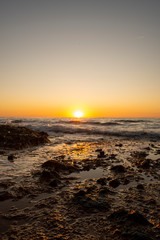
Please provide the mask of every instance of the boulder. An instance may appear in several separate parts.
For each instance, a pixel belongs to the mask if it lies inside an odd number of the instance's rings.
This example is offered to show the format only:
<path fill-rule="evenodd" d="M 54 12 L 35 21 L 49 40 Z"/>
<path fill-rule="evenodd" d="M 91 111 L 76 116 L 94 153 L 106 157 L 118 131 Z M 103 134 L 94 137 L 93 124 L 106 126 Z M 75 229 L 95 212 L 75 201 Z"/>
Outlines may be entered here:
<path fill-rule="evenodd" d="M 116 188 L 120 185 L 120 181 L 118 179 L 114 179 L 110 181 L 109 184 L 111 187 Z"/>
<path fill-rule="evenodd" d="M 69 171 L 70 173 L 73 172 L 78 171 L 78 168 L 69 164 L 65 164 L 55 160 L 49 160 L 47 161 L 42 164 L 42 168 L 44 169 L 48 169 L 50 171 L 62 172 Z"/>
<path fill-rule="evenodd" d="M 29 129 L 30 128 L 16 126 L 12 125 L 0 125 L 0 147 L 6 149 L 12 149 L 16 150 L 39 145 L 43 144 L 48 143 L 50 142 L 48 138 L 48 134 L 44 132 L 41 132 Z"/>
<path fill-rule="evenodd" d="M 126 168 L 124 166 L 120 165 L 116 165 L 116 166 L 111 167 L 111 170 L 117 173 L 122 173 L 126 172 Z"/>

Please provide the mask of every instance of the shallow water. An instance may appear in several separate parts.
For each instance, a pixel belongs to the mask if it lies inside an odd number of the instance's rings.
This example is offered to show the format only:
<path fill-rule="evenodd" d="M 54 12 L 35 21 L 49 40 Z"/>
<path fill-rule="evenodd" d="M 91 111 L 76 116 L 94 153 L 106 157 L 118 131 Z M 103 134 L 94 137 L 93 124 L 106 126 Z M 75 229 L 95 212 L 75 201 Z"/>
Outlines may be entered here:
<path fill-rule="evenodd" d="M 148 147 L 151 141 L 158 141 L 160 138 L 160 119 L 158 118 L 150 119 L 128 118 L 85 118 L 80 120 L 68 118 L 0 118 L 0 123 L 6 124 L 13 124 L 19 126 L 25 126 L 42 131 L 46 131 L 48 132 L 51 143 L 46 145 L 22 150 L 20 151 L 6 151 L 4 155 L 0 155 L 0 181 L 12 181 L 19 182 L 26 176 L 30 177 L 32 172 L 39 168 L 43 162 L 55 158 L 61 161 L 66 161 L 71 164 L 76 164 L 82 165 L 81 162 L 86 159 L 94 160 L 98 154 L 96 151 L 97 148 L 102 148 L 106 154 L 118 154 L 119 161 L 120 161 L 129 166 L 130 162 L 127 157 L 130 156 L 130 152 L 135 151 L 143 150 L 143 148 Z M 156 160 L 158 159 L 160 155 L 155 155 L 158 148 L 152 148 L 149 152 L 148 158 Z M 99 170 L 93 170 L 90 172 L 82 173 L 82 178 L 87 178 L 91 175 L 100 176 Z M 15 154 L 16 157 L 13 162 L 8 160 L 8 155 Z M 126 142 L 123 140 L 123 147 L 118 146 L 126 135 Z M 117 146 L 113 145 L 114 141 L 117 143 Z"/>

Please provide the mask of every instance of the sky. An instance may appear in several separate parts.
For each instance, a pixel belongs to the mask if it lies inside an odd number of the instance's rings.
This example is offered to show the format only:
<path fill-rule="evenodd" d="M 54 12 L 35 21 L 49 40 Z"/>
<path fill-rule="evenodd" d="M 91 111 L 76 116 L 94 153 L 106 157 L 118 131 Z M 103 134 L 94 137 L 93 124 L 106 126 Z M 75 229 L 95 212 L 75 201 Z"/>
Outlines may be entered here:
<path fill-rule="evenodd" d="M 13 0 L 0 1 L 0 116 L 53 117 L 72 117 L 75 110 L 82 110 L 85 117 L 160 117 L 160 0 L 80 0 Z"/>

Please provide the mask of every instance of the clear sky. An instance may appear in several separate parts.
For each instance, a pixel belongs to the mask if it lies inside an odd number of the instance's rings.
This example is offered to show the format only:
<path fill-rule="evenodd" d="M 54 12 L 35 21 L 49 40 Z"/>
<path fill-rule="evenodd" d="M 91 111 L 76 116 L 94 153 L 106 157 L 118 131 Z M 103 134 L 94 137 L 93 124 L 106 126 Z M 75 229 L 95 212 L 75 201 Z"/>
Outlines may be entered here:
<path fill-rule="evenodd" d="M 52 117 L 71 116 L 75 110 L 79 109 L 83 111 L 85 116 L 98 117 L 160 117 L 160 0 L 154 0 L 43 0 L 6 0 L 0 2 L 0 116 L 45 116 Z"/>

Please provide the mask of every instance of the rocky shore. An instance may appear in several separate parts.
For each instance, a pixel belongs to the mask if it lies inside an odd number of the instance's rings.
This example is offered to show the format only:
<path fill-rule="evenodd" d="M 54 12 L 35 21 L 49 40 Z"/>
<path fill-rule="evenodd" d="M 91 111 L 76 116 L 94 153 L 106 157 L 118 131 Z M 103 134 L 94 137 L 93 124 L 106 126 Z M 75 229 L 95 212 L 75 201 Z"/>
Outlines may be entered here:
<path fill-rule="evenodd" d="M 0 148 L 9 149 L 22 149 L 28 147 L 36 146 L 42 144 L 49 143 L 48 134 L 44 132 L 39 132 L 25 127 L 21 127 L 12 125 L 0 125 Z"/>
<path fill-rule="evenodd" d="M 123 139 L 120 140 L 114 138 L 92 143 L 86 142 L 66 143 L 66 147 L 55 156 L 52 147 L 43 149 L 44 160 L 42 164 L 26 178 L 19 182 L 5 181 L 0 181 L 0 217 L 1 225 L 0 229 L 1 239 L 5 240 L 12 239 L 58 239 L 70 239 L 79 240 L 83 239 L 96 240 L 156 240 L 160 239 L 160 141 L 154 142 Z M 30 136 L 35 137 L 35 143 L 44 143 L 49 141 L 47 137 L 44 133 L 36 133 L 25 128 L 17 129 L 17 131 L 27 135 L 28 143 L 24 143 L 16 145 L 1 143 L 1 157 L 8 147 L 19 149 L 23 146 L 31 146 Z M 10 131 L 12 137 L 15 130 L 13 126 L 1 131 L 1 137 L 8 134 L 3 131 Z M 75 151 L 78 156 L 88 151 L 90 157 L 79 159 L 75 159 Z M 42 142 L 38 140 L 44 137 Z M 20 135 L 16 138 L 21 140 Z M 9 150 L 7 152 L 9 156 Z"/>

